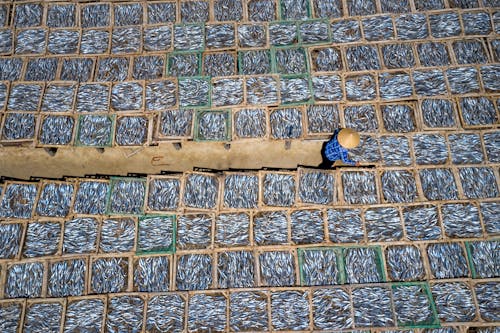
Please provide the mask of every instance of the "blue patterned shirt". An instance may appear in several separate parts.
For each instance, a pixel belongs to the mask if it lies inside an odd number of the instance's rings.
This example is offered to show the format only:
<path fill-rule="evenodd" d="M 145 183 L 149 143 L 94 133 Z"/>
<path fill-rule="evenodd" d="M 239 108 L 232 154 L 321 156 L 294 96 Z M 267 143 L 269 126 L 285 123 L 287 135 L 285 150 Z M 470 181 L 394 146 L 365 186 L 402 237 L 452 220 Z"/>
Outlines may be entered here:
<path fill-rule="evenodd" d="M 349 159 L 348 156 L 348 150 L 340 145 L 337 139 L 338 130 L 336 130 L 332 138 L 327 143 L 325 149 L 325 154 L 327 158 L 331 161 L 341 160 L 345 163 L 350 165 L 354 165 L 357 163 L 356 162 Z"/>

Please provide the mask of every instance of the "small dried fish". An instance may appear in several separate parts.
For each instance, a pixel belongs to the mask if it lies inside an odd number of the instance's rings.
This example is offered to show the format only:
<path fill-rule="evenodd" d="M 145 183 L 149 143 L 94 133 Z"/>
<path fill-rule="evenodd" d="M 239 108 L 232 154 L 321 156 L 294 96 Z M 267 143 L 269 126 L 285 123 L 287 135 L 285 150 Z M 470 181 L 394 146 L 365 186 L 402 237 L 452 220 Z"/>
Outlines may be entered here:
<path fill-rule="evenodd" d="M 428 37 L 428 32 L 426 16 L 425 14 L 415 13 L 416 14 L 404 14 L 399 16 L 395 18 L 395 23 L 397 31 L 398 39 L 405 40 L 420 39 L 424 39 Z M 389 0 L 382 3 L 392 4 L 396 4 L 394 2 Z M 398 5 L 402 2 L 397 2 Z"/>
<path fill-rule="evenodd" d="M 409 246 L 404 245 L 400 246 L 389 246 L 385 252 L 388 275 L 392 281 L 415 281 L 422 280 L 425 275 L 422 256 L 419 249 L 415 246 Z"/>
<path fill-rule="evenodd" d="M 482 64 L 488 62 L 488 57 L 483 45 L 479 40 L 460 40 L 453 42 L 453 50 L 458 64 Z"/>
<path fill-rule="evenodd" d="M 183 331 L 184 325 L 185 301 L 182 296 L 175 294 L 169 294 L 165 295 L 159 295 L 149 298 L 147 305 L 146 322 L 146 329 L 151 332 L 174 332 L 178 333 Z"/>
<path fill-rule="evenodd" d="M 271 321 L 273 330 L 308 330 L 310 323 L 310 316 L 309 318 L 310 308 L 308 298 L 309 294 L 307 291 L 303 292 L 299 291 L 277 291 L 271 293 Z"/>
<path fill-rule="evenodd" d="M 434 320 L 434 316 L 431 305 L 432 301 L 427 294 L 426 289 L 424 284 L 416 285 L 398 285 L 393 287 L 392 294 L 393 292 L 394 308 L 398 325 L 398 326 L 413 325 L 419 325 L 426 324 Z"/>
<path fill-rule="evenodd" d="M 235 112 L 234 121 L 234 127 L 236 134 L 239 138 L 257 138 L 265 136 L 267 128 L 266 117 L 266 109 L 243 109 Z"/>
<path fill-rule="evenodd" d="M 256 104 L 260 105 L 277 104 L 278 102 L 278 84 L 277 80 L 273 77 L 269 76 L 263 76 L 259 77 L 251 77 L 246 79 L 246 100 L 249 104 L 256 105 Z"/>
<path fill-rule="evenodd" d="M 321 210 L 298 210 L 290 213 L 291 235 L 292 241 L 296 244 L 309 244 L 320 243 L 324 241 L 324 230 L 323 215 Z"/>
<path fill-rule="evenodd" d="M 378 128 L 378 124 L 376 111 L 374 105 L 363 105 L 359 106 L 348 106 L 344 108 L 344 114 L 346 127 L 354 129 L 361 132 L 375 132 Z"/>
<path fill-rule="evenodd" d="M 415 60 L 413 52 L 410 44 L 389 44 L 382 47 L 382 52 L 384 63 L 387 68 L 391 69 L 404 68 L 408 68 L 415 67 Z"/>
<path fill-rule="evenodd" d="M 23 228 L 22 224 L 18 223 L 13 224 L 0 224 L 0 259 L 12 259 L 17 256 L 20 251 Z"/>
<path fill-rule="evenodd" d="M 377 192 L 374 173 L 370 172 L 356 172 L 351 171 L 347 172 L 343 172 L 341 178 L 342 176 L 342 182 L 344 198 L 345 201 L 350 204 L 373 204 L 378 202 Z"/>
<path fill-rule="evenodd" d="M 230 208 L 257 208 L 258 203 L 259 181 L 258 177 L 254 175 L 236 174 L 226 175 L 224 182 L 224 206 Z"/>
<path fill-rule="evenodd" d="M 253 230 L 255 242 L 259 245 L 286 244 L 288 241 L 288 221 L 286 211 L 270 211 L 268 212 L 258 212 L 253 217 Z"/>
<path fill-rule="evenodd" d="M 225 296 L 217 293 L 218 294 L 196 294 L 190 297 L 189 301 L 187 319 L 187 327 L 189 331 L 194 332 L 200 331 L 217 332 L 223 332 L 227 331 L 227 300 Z"/>
<path fill-rule="evenodd" d="M 52 255 L 56 254 L 58 250 L 59 240 L 61 236 L 61 224 L 58 222 L 45 222 L 41 223 L 37 222 L 31 222 L 33 223 L 28 223 L 26 235 L 24 242 L 23 256 L 28 258 Z"/>
<path fill-rule="evenodd" d="M 243 78 L 232 79 L 227 78 L 223 79 L 217 79 L 212 82 L 211 101 L 214 106 L 225 106 L 238 105 L 243 103 Z"/>
<path fill-rule="evenodd" d="M 36 58 L 28 61 L 25 73 L 25 81 L 52 81 L 55 79 L 56 69 L 57 71 L 58 62 L 56 58 Z"/>
<path fill-rule="evenodd" d="M 132 251 L 135 243 L 135 230 L 136 228 L 134 219 L 129 218 L 122 218 L 118 219 L 105 219 L 102 224 L 100 238 L 100 246 L 99 244 L 100 251 L 107 253 L 114 252 L 127 252 Z"/>
<path fill-rule="evenodd" d="M 74 118 L 69 116 L 48 116 L 43 119 L 40 131 L 39 140 L 40 143 L 50 145 L 67 145 L 71 143 L 73 136 L 73 130 L 75 123 Z"/>
<path fill-rule="evenodd" d="M 205 46 L 208 48 L 218 49 L 221 48 L 230 48 L 235 46 L 235 30 L 233 24 L 207 24 L 205 27 Z"/>
<path fill-rule="evenodd" d="M 177 50 L 187 51 L 190 50 L 201 50 L 204 45 L 204 31 L 202 26 L 200 25 L 189 24 L 189 25 L 174 26 L 174 48 Z M 205 12 L 208 14 L 208 11 Z"/>
<path fill-rule="evenodd" d="M 390 170 L 382 173 L 381 180 L 382 189 L 384 196 L 385 200 L 392 203 L 407 202 L 411 202 L 415 201 L 418 197 L 415 178 L 413 173 L 403 170 Z"/>
<path fill-rule="evenodd" d="M 177 104 L 177 88 L 176 83 L 170 80 L 159 81 L 151 82 L 147 83 L 146 88 L 146 109 L 150 111 L 162 110 Z"/>
<path fill-rule="evenodd" d="M 145 181 L 141 179 L 121 179 L 112 179 L 111 186 L 109 210 L 111 213 L 118 214 L 138 214 L 142 213 L 145 196 Z"/>
<path fill-rule="evenodd" d="M 375 14 L 376 12 L 376 6 L 375 1 L 371 0 L 348 0 L 347 3 L 347 8 L 350 16 L 361 16 Z"/>
<path fill-rule="evenodd" d="M 385 165 L 390 166 L 407 166 L 412 164 L 412 158 L 410 155 L 410 149 L 409 142 L 407 138 L 402 136 L 383 136 L 379 138 L 380 142 L 380 148 L 381 152 Z"/>
<path fill-rule="evenodd" d="M 111 145 L 111 135 L 113 123 L 113 118 L 108 116 L 100 115 L 84 115 L 79 118 L 79 122 L 78 143 L 84 146 L 104 147 Z"/>
<path fill-rule="evenodd" d="M 138 229 L 139 229 L 137 246 L 137 251 L 167 251 L 174 247 L 174 224 L 175 216 L 148 216 L 140 218 Z"/>
<path fill-rule="evenodd" d="M 474 199 L 477 198 L 493 198 L 498 196 L 498 189 L 494 172 L 492 168 L 484 167 L 468 167 L 459 169 L 459 173 L 462 187 L 465 197 Z"/>
<path fill-rule="evenodd" d="M 316 101 L 337 101 L 342 100 L 343 96 L 342 85 L 343 85 L 341 77 L 338 75 L 321 75 L 317 76 L 314 76 L 311 78 L 313 95 Z M 324 105 L 319 105 L 315 107 L 324 107 Z"/>
<path fill-rule="evenodd" d="M 496 234 L 500 233 L 500 202 L 484 202 L 480 203 L 482 218 L 483 216 L 483 224 L 484 222 L 486 232 L 492 234 Z"/>
<path fill-rule="evenodd" d="M 84 299 L 82 300 L 77 300 L 69 302 L 66 310 L 66 314 L 64 324 L 64 333 L 77 332 L 82 329 L 88 330 L 91 332 L 100 332 L 102 329 L 105 302 L 101 299 Z"/>
<path fill-rule="evenodd" d="M 181 109 L 179 110 L 170 110 L 162 112 L 160 118 L 160 128 L 159 130 L 162 135 L 169 137 L 176 137 L 191 136 L 191 130 L 193 122 L 193 115 L 194 111 L 190 109 Z"/>
<path fill-rule="evenodd" d="M 478 241 L 470 243 L 470 254 L 472 261 L 475 273 L 477 277 L 484 278 L 489 278 L 498 277 L 500 274 L 500 263 L 498 260 L 498 256 L 496 255 L 500 249 L 500 242 L 495 240 L 490 241 Z"/>
<path fill-rule="evenodd" d="M 346 53 L 346 57 L 349 70 L 354 71 L 372 70 L 376 70 L 380 69 L 380 64 L 378 52 L 376 47 L 372 46 L 364 45 L 360 45 L 358 46 L 352 46 L 347 48 Z"/>
<path fill-rule="evenodd" d="M 383 287 L 361 287 L 353 290 L 352 293 L 352 298 L 354 310 L 354 322 L 357 327 L 381 327 L 394 326 L 393 309 L 392 311 L 390 289 Z"/>
<path fill-rule="evenodd" d="M 481 142 L 479 134 L 467 133 L 461 134 L 452 134 L 448 135 L 448 140 L 451 152 L 452 160 L 453 164 L 475 164 L 482 163 L 484 159 L 483 155 Z"/>
<path fill-rule="evenodd" d="M 127 288 L 128 270 L 128 259 L 124 258 L 100 258 L 92 261 L 91 272 L 91 283 L 90 287 L 92 292 L 101 294 L 122 292 Z"/>
<path fill-rule="evenodd" d="M 9 97 L 8 108 L 9 111 L 23 111 L 34 112 L 39 111 L 38 105 L 40 100 L 42 96 L 42 86 L 39 84 L 16 84 L 11 86 L 11 89 Z"/>
<path fill-rule="evenodd" d="M 376 248 L 372 247 L 359 248 L 355 247 L 344 249 L 344 257 L 346 278 L 346 282 L 350 284 L 365 283 L 370 283 L 381 282 L 383 278 L 380 265 L 380 259 Z"/>
<path fill-rule="evenodd" d="M 329 24 L 324 21 L 307 21 L 300 24 L 299 29 L 301 42 L 305 44 L 322 43 L 326 43 L 330 40 L 329 31 Z"/>
<path fill-rule="evenodd" d="M 434 70 L 422 71 L 414 71 L 413 74 L 414 85 L 416 94 L 422 96 L 433 96 L 446 94 L 447 90 L 444 75 L 442 71 L 438 69 Z"/>
<path fill-rule="evenodd" d="M 119 296 L 110 298 L 108 302 L 108 310 L 106 321 L 106 331 L 111 333 L 130 332 L 139 332 L 142 330 L 144 322 L 143 313 L 144 304 L 145 302 L 143 298 L 138 296 Z"/>
<path fill-rule="evenodd" d="M 280 96 L 282 104 L 294 103 L 307 102 L 311 97 L 311 93 L 310 88 L 309 79 L 305 77 L 289 78 L 285 78 L 281 77 L 280 80 Z"/>
<path fill-rule="evenodd" d="M 143 49 L 146 51 L 164 51 L 169 50 L 172 46 L 172 28 L 169 26 L 156 26 L 158 27 L 145 28 L 143 34 Z M 166 5 L 173 4 L 175 7 L 175 3 L 153 3 L 148 5 L 150 6 L 159 5 Z M 164 15 L 163 18 L 168 19 L 168 15 Z M 175 10 L 172 14 L 175 15 Z"/>
<path fill-rule="evenodd" d="M 208 209 L 216 207 L 218 200 L 218 190 L 219 182 L 216 176 L 197 174 L 189 174 L 186 178 L 184 189 L 183 202 L 186 206 L 194 208 L 201 208 Z"/>
<path fill-rule="evenodd" d="M 267 35 L 266 32 L 266 27 L 262 24 L 243 24 L 238 26 L 238 45 L 245 48 L 248 47 L 264 47 L 266 44 Z"/>
<path fill-rule="evenodd" d="M 420 170 L 419 174 L 421 182 L 424 195 L 427 199 L 432 200 L 454 200 L 458 199 L 458 192 L 457 188 L 453 174 L 450 169 L 438 168 L 434 169 L 424 169 Z"/>
<path fill-rule="evenodd" d="M 0 207 L 0 216 L 5 217 L 12 217 L 24 219 L 30 218 L 32 215 L 33 206 L 34 206 L 37 193 L 37 184 L 22 184 L 12 183 L 7 186 L 5 191 L 3 194 L 3 198 Z"/>
<path fill-rule="evenodd" d="M 476 307 L 473 300 L 470 287 L 464 283 L 460 282 L 452 282 L 450 283 L 438 283 L 431 286 L 433 297 L 437 309 L 439 320 L 446 322 L 463 322 L 472 321 L 475 317 Z"/>
<path fill-rule="evenodd" d="M 136 82 L 126 82 L 122 83 L 119 83 L 113 86 L 111 94 L 111 105 L 115 111 L 129 111 L 127 110 L 136 111 L 142 109 L 143 105 L 143 87 L 140 83 Z"/>
<path fill-rule="evenodd" d="M 429 127 L 437 128 L 444 127 L 452 127 L 456 126 L 455 115 L 455 105 L 452 101 L 443 99 L 423 99 L 421 106 L 421 110 L 423 117 L 424 124 Z"/>
<path fill-rule="evenodd" d="M 135 53 L 140 52 L 141 40 L 141 29 L 137 27 L 130 27 L 128 28 L 114 28 L 111 37 L 111 53 L 116 54 L 131 53 Z M 116 17 L 115 20 L 116 23 Z"/>
<path fill-rule="evenodd" d="M 115 25 L 119 26 L 134 25 L 138 25 L 142 24 L 143 12 L 142 4 L 138 3 L 131 4 L 119 4 L 114 6 L 114 21 Z"/>
<path fill-rule="evenodd" d="M 59 332 L 62 324 L 63 309 L 63 305 L 58 302 L 50 302 L 45 303 L 35 303 L 27 307 L 24 323 L 23 332 L 31 333 L 32 332 Z"/>
<path fill-rule="evenodd" d="M 270 252 L 264 252 L 259 255 L 260 271 L 260 286 L 273 286 L 277 287 L 286 286 L 292 286 L 296 284 L 295 273 L 295 262 L 293 254 L 291 252 L 279 251 L 274 251 Z"/>
<path fill-rule="evenodd" d="M 492 282 L 477 284 L 475 287 L 475 291 L 480 313 L 482 318 L 486 321 L 491 322 L 496 322 L 500 320 L 500 315 L 497 311 L 499 307 L 498 293 L 500 292 L 500 285 L 497 280 L 497 282 Z"/>
<path fill-rule="evenodd" d="M 285 207 L 294 205 L 295 201 L 295 180 L 293 175 L 287 174 L 269 173 L 264 176 L 263 185 L 264 189 L 263 194 L 263 200 L 264 204 L 270 206 L 274 206 Z"/>
<path fill-rule="evenodd" d="M 23 30 L 17 33 L 15 45 L 15 53 L 20 55 L 25 54 L 41 54 L 45 53 L 46 45 L 46 41 L 47 29 L 31 29 L 27 30 Z"/>
<path fill-rule="evenodd" d="M 231 252 L 223 252 L 218 254 L 217 272 L 218 278 L 218 287 L 222 289 L 233 288 L 249 288 L 255 286 L 255 276 L 254 272 L 255 260 L 252 252 L 248 251 L 233 251 Z"/>
<path fill-rule="evenodd" d="M 83 259 L 75 259 L 73 260 L 67 260 L 55 262 L 50 264 L 48 281 L 48 296 L 53 297 L 80 296 L 85 292 L 85 287 L 86 283 L 85 276 L 87 265 L 86 261 Z"/>
<path fill-rule="evenodd" d="M 446 44 L 442 43 L 434 42 L 426 42 L 428 43 L 417 44 L 417 51 L 419 55 L 420 62 L 423 66 L 427 67 L 440 66 L 445 66 L 450 64 L 450 56 Z"/>
<path fill-rule="evenodd" d="M 8 268 L 6 282 L 4 289 L 6 298 L 32 298 L 41 297 L 44 271 L 44 264 L 41 262 L 31 262 L 27 263 L 18 263 L 14 264 Z"/>
<path fill-rule="evenodd" d="M 368 240 L 376 242 L 387 241 L 395 241 L 403 239 L 403 232 L 400 218 L 398 210 L 393 207 L 381 207 L 379 208 L 371 208 L 366 210 L 365 215 L 366 228 Z"/>
<path fill-rule="evenodd" d="M 250 21 L 271 21 L 276 20 L 276 0 L 248 0 L 247 4 L 248 8 L 248 17 Z"/>
<path fill-rule="evenodd" d="M 36 3 L 30 3 L 26 4 L 18 4 L 15 6 L 14 25 L 17 28 L 21 28 L 33 26 L 37 26 L 41 25 L 42 21 L 42 17 L 44 8 L 42 4 Z"/>
<path fill-rule="evenodd" d="M 306 114 L 307 120 L 307 129 L 309 134 L 318 133 L 332 133 L 334 129 L 340 126 L 339 114 L 339 110 L 337 104 L 333 104 L 329 105 L 312 105 L 308 106 Z M 314 83 L 314 77 L 313 80 Z"/>
<path fill-rule="evenodd" d="M 433 14 L 429 15 L 429 23 L 431 31 L 431 35 L 436 38 L 443 38 L 456 36 L 461 33 L 461 29 L 459 15 L 453 12 L 444 12 L 446 13 Z"/>
<path fill-rule="evenodd" d="M 303 48 L 283 48 L 281 49 L 277 49 L 275 54 L 276 68 L 277 72 L 281 74 L 299 74 L 307 72 L 307 61 L 305 52 Z"/>
<path fill-rule="evenodd" d="M 331 27 L 332 35 L 332 39 L 334 43 L 345 43 L 357 41 L 361 39 L 360 24 L 358 20 L 342 20 L 331 23 Z"/>
<path fill-rule="evenodd" d="M 494 105 L 492 101 L 486 97 L 463 97 L 459 99 L 460 109 L 465 125 L 482 125 L 495 124 L 498 120 Z"/>
<path fill-rule="evenodd" d="M 203 61 L 203 75 L 214 77 L 227 76 L 236 75 L 236 56 L 231 52 L 223 52 L 217 53 L 204 54 Z M 252 74 L 250 73 L 246 73 L 240 68 L 240 74 Z"/>
<path fill-rule="evenodd" d="M 140 292 L 164 292 L 169 291 L 170 279 L 169 268 L 170 266 L 169 261 L 169 257 L 163 256 L 159 257 L 142 257 L 137 260 L 134 265 L 134 286 Z"/>
<path fill-rule="evenodd" d="M 390 16 L 375 16 L 368 18 L 362 19 L 363 30 L 366 40 L 371 41 L 386 40 L 394 38 L 394 33 L 392 20 Z M 364 0 L 352 0 L 357 2 L 361 2 Z M 363 8 L 367 10 L 367 7 Z"/>
<path fill-rule="evenodd" d="M 62 250 L 63 254 L 73 254 L 80 253 L 78 254 L 95 252 L 97 248 L 98 221 L 94 218 L 89 218 L 81 217 L 65 222 L 64 227 L 64 237 Z"/>
<path fill-rule="evenodd" d="M 148 21 L 147 19 L 148 24 L 156 24 L 172 22 L 176 21 L 176 2 L 160 2 L 156 3 L 147 3 L 147 13 Z"/>
<path fill-rule="evenodd" d="M 274 22 L 269 25 L 269 38 L 271 45 L 278 46 L 283 46 L 293 44 L 297 42 L 298 38 L 298 33 L 296 24 L 292 22 Z"/>
<path fill-rule="evenodd" d="M 148 127 L 148 118 L 139 116 L 137 117 L 132 116 L 128 117 L 118 117 L 116 124 L 116 143 L 121 146 L 125 146 L 140 145 L 146 144 L 147 139 Z"/>
<path fill-rule="evenodd" d="M 201 106 L 208 105 L 209 101 L 210 84 L 208 80 L 204 78 L 185 78 L 180 80 L 178 84 L 179 88 L 179 102 L 181 106 Z"/>
<path fill-rule="evenodd" d="M 74 190 L 74 185 L 66 183 L 47 183 L 43 188 L 39 198 L 36 211 L 41 216 L 60 217 L 64 217 L 68 215 L 73 196 Z"/>
<path fill-rule="evenodd" d="M 305 0 L 283 0 L 279 2 L 281 6 L 281 12 L 280 10 L 282 20 L 303 20 L 309 18 L 309 2 Z"/>
<path fill-rule="evenodd" d="M 81 24 L 82 28 L 99 27 L 108 26 L 110 23 L 110 4 L 106 3 L 97 3 L 91 4 L 86 6 L 82 8 L 81 13 Z"/>
<path fill-rule="evenodd" d="M 492 28 L 490 19 L 490 15 L 486 12 L 482 11 L 475 12 L 465 12 L 461 14 L 462 20 L 464 27 L 464 33 L 467 35 L 488 35 L 492 30 Z"/>
<path fill-rule="evenodd" d="M 244 213 L 228 213 L 226 214 L 219 214 L 216 220 L 215 229 L 215 243 L 221 247 L 225 247 L 247 245 L 249 244 L 249 238 L 250 218 L 248 214 Z"/>
<path fill-rule="evenodd" d="M 493 66 L 482 66 L 481 69 L 481 75 L 483 84 L 486 90 L 496 92 L 500 91 L 500 84 L 499 84 L 497 79 L 500 74 L 500 66 L 496 65 L 491 65 Z M 497 100 L 497 104 L 498 106 L 498 102 Z"/>
<path fill-rule="evenodd" d="M 301 269 L 302 279 L 302 283 L 307 286 L 313 286 L 334 285 L 340 283 L 340 276 L 339 269 L 337 266 L 338 259 L 335 251 L 330 249 L 316 249 L 314 250 L 304 250 L 302 253 L 302 264 Z"/>
<path fill-rule="evenodd" d="M 181 249 L 188 249 L 205 248 L 211 245 L 212 221 L 212 217 L 205 214 L 194 214 L 192 215 L 177 215 L 177 233 L 176 237 L 177 239 L 176 248 Z"/>
<path fill-rule="evenodd" d="M 109 188 L 109 184 L 106 182 L 82 181 L 79 184 L 75 200 L 73 206 L 73 210 L 75 213 L 82 214 L 101 215 L 105 213 L 106 208 L 107 204 L 107 196 Z"/>
<path fill-rule="evenodd" d="M 445 232 L 448 237 L 453 238 L 481 237 L 483 233 L 479 218 L 478 208 L 474 204 L 448 203 L 441 206 L 442 220 Z"/>
<path fill-rule="evenodd" d="M 133 66 L 133 70 L 132 77 L 136 80 L 146 80 L 159 79 L 163 77 L 165 70 L 165 62 L 163 57 L 159 56 L 139 56 L 134 59 Z"/>
<path fill-rule="evenodd" d="M 300 174 L 299 183 L 299 196 L 301 201 L 305 203 L 326 204 L 333 203 L 335 195 L 334 192 L 334 178 L 332 174 L 324 172 L 318 172 L 313 171 Z"/>
<path fill-rule="evenodd" d="M 173 178 L 163 179 L 159 178 L 157 179 L 152 179 L 149 184 L 148 203 L 148 207 L 153 210 L 162 211 L 176 210 L 179 204 L 180 188 L 180 180 Z"/>
<path fill-rule="evenodd" d="M 243 14 L 243 6 L 241 0 L 215 0 L 213 6 L 214 17 L 218 21 L 236 21 L 238 22 L 242 20 Z"/>
<path fill-rule="evenodd" d="M 2 303 L 0 306 L 0 317 L 2 320 L 0 323 L 0 330 L 3 332 L 12 333 L 19 332 L 21 328 L 21 322 L 23 307 L 23 303 Z"/>
<path fill-rule="evenodd" d="M 413 95 L 413 87 L 408 73 L 400 72 L 393 72 L 391 73 L 383 73 L 379 74 L 379 91 L 381 98 L 386 100 L 406 98 Z"/>
<path fill-rule="evenodd" d="M 230 313 L 229 323 L 232 331 L 265 331 L 268 327 L 268 306 L 267 295 L 264 293 L 256 291 L 258 292 L 237 292 L 231 293 L 229 300 L 230 304 L 229 315 Z"/>
<path fill-rule="evenodd" d="M 438 222 L 438 214 L 436 206 L 411 206 L 403 209 L 403 215 L 407 238 L 412 241 L 425 240 L 433 240 L 441 238 L 441 229 Z"/>
<path fill-rule="evenodd" d="M 200 55 L 196 53 L 183 53 L 181 54 L 173 54 L 169 55 L 168 66 L 169 75 L 174 76 L 194 76 L 199 75 L 200 69 Z"/>
<path fill-rule="evenodd" d="M 80 37 L 79 31 L 62 29 L 60 30 L 53 30 L 49 32 L 47 48 L 48 52 L 52 54 L 73 54 L 78 53 L 78 44 Z"/>
<path fill-rule="evenodd" d="M 478 72 L 475 68 L 465 67 L 461 67 L 457 68 L 451 68 L 446 71 L 446 73 L 451 93 L 454 94 L 464 94 L 468 93 L 479 92 L 480 87 L 479 86 Z"/>
<path fill-rule="evenodd" d="M 2 140 L 27 140 L 34 139 L 35 135 L 36 121 L 36 115 L 29 113 L 7 113 L 4 121 L 2 133 Z"/>
<path fill-rule="evenodd" d="M 335 71 L 342 70 L 343 68 L 342 58 L 340 50 L 338 48 L 330 47 L 321 48 L 310 50 L 311 58 L 313 66 L 313 70 L 318 72 L 329 71 Z"/>
<path fill-rule="evenodd" d="M 430 165 L 441 164 L 445 163 L 448 159 L 448 152 L 445 137 L 439 134 L 417 134 L 413 136 L 414 150 L 417 164 L 422 165 Z"/>
<path fill-rule="evenodd" d="M 302 114 L 301 109 L 297 108 L 286 108 L 284 109 L 277 109 L 271 112 L 270 116 L 271 136 L 277 139 L 282 139 L 299 138 L 302 134 Z"/>
<path fill-rule="evenodd" d="M 432 273 L 437 279 L 466 277 L 469 275 L 469 271 L 466 257 L 463 249 L 459 243 L 438 243 L 434 244 L 428 245 L 427 249 L 427 253 Z"/>
<path fill-rule="evenodd" d="M 376 96 L 376 84 L 374 76 L 370 74 L 365 75 L 347 76 L 345 80 L 345 86 L 346 96 L 348 100 L 356 101 L 373 100 Z"/>
<path fill-rule="evenodd" d="M 324 288 L 325 289 L 318 289 L 313 291 L 312 299 L 314 327 L 324 330 L 345 329 L 352 328 L 353 322 L 351 315 L 352 307 L 349 294 L 343 289 L 335 288 L 328 289 Z"/>
<path fill-rule="evenodd" d="M 205 22 L 209 20 L 209 9 L 210 5 L 208 1 L 189 1 L 181 3 L 180 9 L 181 19 L 182 22 Z"/>
<path fill-rule="evenodd" d="M 335 0 L 313 0 L 312 3 L 314 9 L 315 17 L 320 18 L 326 18 L 330 19 L 335 18 L 342 16 L 342 3 L 338 2 Z"/>
<path fill-rule="evenodd" d="M 78 112 L 94 112 L 107 111 L 109 108 L 109 86 L 102 84 L 84 84 L 79 86 L 77 95 L 76 110 Z"/>
<path fill-rule="evenodd" d="M 327 213 L 327 218 L 330 242 L 339 243 L 349 243 L 354 242 L 358 243 L 364 239 L 363 224 L 361 220 L 361 211 L 358 209 L 329 209 L 325 212 Z"/>
<path fill-rule="evenodd" d="M 177 256 L 176 283 L 176 290 L 204 290 L 212 287 L 212 256 L 207 254 L 189 254 L 185 255 Z"/>

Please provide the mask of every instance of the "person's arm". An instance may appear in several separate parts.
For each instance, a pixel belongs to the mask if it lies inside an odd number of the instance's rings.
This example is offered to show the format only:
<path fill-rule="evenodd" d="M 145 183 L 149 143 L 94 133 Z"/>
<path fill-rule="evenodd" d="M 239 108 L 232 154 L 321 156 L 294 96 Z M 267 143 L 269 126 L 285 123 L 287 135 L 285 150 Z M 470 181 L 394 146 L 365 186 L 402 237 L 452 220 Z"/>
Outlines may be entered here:
<path fill-rule="evenodd" d="M 359 162 L 354 161 L 350 159 L 349 159 L 348 155 L 348 151 L 345 149 L 341 148 L 340 153 L 342 161 L 347 164 L 354 166 L 358 166 L 359 164 Z"/>

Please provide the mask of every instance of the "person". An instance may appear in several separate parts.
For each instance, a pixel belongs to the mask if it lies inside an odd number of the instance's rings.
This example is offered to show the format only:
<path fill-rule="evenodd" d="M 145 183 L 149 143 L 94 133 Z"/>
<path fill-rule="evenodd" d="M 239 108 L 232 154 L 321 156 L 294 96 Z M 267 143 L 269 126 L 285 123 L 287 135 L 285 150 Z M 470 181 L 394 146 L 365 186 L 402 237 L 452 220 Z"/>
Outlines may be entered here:
<path fill-rule="evenodd" d="M 333 134 L 329 141 L 328 141 L 323 144 L 321 152 L 323 161 L 319 166 L 321 168 L 331 168 L 334 163 L 339 160 L 346 164 L 359 166 L 359 162 L 356 162 L 348 158 L 348 149 L 356 148 L 359 144 L 360 140 L 359 134 L 355 130 L 348 128 L 342 129 L 336 129 Z"/>

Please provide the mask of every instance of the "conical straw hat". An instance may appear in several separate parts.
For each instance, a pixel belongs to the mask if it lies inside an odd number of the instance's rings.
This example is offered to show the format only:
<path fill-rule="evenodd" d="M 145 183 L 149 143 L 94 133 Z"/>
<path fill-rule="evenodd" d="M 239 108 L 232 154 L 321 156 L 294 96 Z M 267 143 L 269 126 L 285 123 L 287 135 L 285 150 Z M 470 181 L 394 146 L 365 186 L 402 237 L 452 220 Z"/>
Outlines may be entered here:
<path fill-rule="evenodd" d="M 343 147 L 348 149 L 353 148 L 359 145 L 360 139 L 359 134 L 355 131 L 351 129 L 347 128 L 345 128 L 340 131 L 337 138 L 340 145 Z"/>

